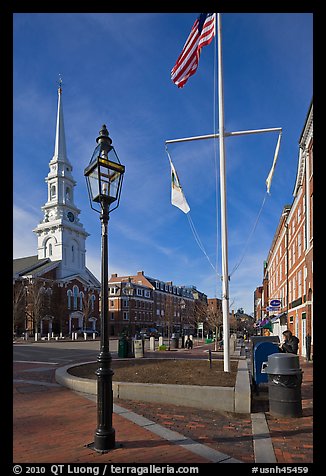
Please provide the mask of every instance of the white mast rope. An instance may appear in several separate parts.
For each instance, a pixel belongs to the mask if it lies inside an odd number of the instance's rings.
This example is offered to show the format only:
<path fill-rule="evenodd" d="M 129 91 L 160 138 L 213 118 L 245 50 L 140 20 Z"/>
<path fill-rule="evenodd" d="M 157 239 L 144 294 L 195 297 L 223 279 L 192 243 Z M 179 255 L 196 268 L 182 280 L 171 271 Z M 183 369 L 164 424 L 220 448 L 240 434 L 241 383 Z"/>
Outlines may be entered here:
<path fill-rule="evenodd" d="M 234 267 L 230 274 L 230 278 L 232 276 L 234 272 L 238 269 L 242 262 L 246 253 L 249 242 L 256 228 L 261 214 L 267 197 L 268 195 L 268 194 L 267 190 L 264 196 L 263 201 L 257 216 L 253 227 L 250 233 L 244 246 L 242 255 L 240 259 L 236 265 Z"/>
<path fill-rule="evenodd" d="M 243 249 L 243 253 L 238 263 L 234 267 L 230 274 L 230 278 L 234 272 L 238 269 L 244 258 L 250 240 L 256 228 L 261 214 L 267 197 L 270 193 L 270 189 L 273 176 L 278 156 L 279 152 L 280 144 L 282 134 L 280 131 L 278 138 L 274 155 L 272 166 L 268 176 L 266 180 L 266 184 L 267 188 L 263 201 L 257 216 L 256 220 L 250 233 Z"/>
<path fill-rule="evenodd" d="M 188 219 L 189 225 L 195 240 L 198 246 L 205 256 L 213 269 L 217 276 L 221 276 L 217 271 L 215 266 L 212 263 L 202 243 L 194 224 L 189 212 L 186 214 Z M 170 162 L 173 163 L 169 153 L 168 150 L 167 145 L 165 145 L 165 149 L 168 156 Z"/>
<path fill-rule="evenodd" d="M 205 250 L 205 249 L 195 228 L 195 226 L 191 218 L 190 213 L 188 213 L 187 216 L 191 230 L 192 230 L 194 237 L 199 247 L 206 257 L 209 263 L 213 269 L 217 276 L 221 276 L 217 271 L 215 266 L 214 266 Z"/>

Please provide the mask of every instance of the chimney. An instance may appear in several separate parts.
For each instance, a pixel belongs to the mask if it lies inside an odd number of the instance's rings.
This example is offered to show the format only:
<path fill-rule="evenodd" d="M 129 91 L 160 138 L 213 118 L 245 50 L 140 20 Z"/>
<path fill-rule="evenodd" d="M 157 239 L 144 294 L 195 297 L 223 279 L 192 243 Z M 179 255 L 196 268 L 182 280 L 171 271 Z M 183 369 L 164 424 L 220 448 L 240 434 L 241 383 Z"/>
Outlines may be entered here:
<path fill-rule="evenodd" d="M 115 278 L 119 275 L 116 273 L 112 274 L 111 273 L 111 278 Z"/>
<path fill-rule="evenodd" d="M 138 270 L 137 275 L 144 275 L 144 271 L 139 271 Z"/>

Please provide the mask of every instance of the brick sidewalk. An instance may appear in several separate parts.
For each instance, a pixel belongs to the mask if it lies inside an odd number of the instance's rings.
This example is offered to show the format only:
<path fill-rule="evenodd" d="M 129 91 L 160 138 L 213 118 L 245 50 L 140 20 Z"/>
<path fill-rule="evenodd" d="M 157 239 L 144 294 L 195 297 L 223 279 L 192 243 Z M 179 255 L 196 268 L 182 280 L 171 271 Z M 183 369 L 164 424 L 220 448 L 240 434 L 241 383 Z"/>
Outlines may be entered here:
<path fill-rule="evenodd" d="M 92 442 L 96 427 L 97 411 L 95 402 L 57 385 L 54 379 L 54 366 L 36 364 L 14 363 L 14 390 L 13 459 L 15 463 L 26 462 L 76 463 L 80 462 L 153 463 L 209 463 L 209 460 L 182 447 L 156 435 L 118 414 L 113 414 L 113 423 L 116 433 L 117 448 L 103 455 L 84 446 Z M 255 462 L 250 414 L 240 414 L 206 411 L 171 405 L 118 400 L 118 405 L 137 413 L 166 428 L 177 432 L 206 446 L 243 462 L 251 463 Z M 304 372 L 302 388 L 303 408 L 303 417 L 278 419 L 265 412 L 277 462 L 282 463 L 309 463 L 313 461 L 312 432 L 312 364 L 301 361 L 301 365 Z"/>

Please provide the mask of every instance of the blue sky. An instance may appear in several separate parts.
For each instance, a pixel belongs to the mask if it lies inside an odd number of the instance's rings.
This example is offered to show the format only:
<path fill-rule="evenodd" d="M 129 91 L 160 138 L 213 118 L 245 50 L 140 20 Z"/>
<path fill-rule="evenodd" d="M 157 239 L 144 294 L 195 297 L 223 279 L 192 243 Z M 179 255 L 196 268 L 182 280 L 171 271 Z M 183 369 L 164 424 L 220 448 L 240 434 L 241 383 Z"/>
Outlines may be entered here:
<path fill-rule="evenodd" d="M 47 200 L 45 179 L 54 149 L 58 78 L 61 73 L 63 81 L 63 103 L 68 157 L 72 165 L 75 181 L 75 203 L 81 210 L 80 219 L 88 233 L 86 262 L 90 270 L 100 278 L 100 218 L 90 207 L 83 172 L 91 157 L 101 125 L 106 124 L 121 162 L 126 168 L 119 208 L 111 214 L 109 225 L 109 272 L 127 275 L 143 270 L 146 275 L 181 285 L 194 285 L 210 297 L 221 297 L 221 283 L 194 238 L 186 214 L 170 204 L 170 167 L 164 144 L 169 139 L 214 133 L 214 71 L 215 47 L 213 43 L 203 49 L 196 74 L 190 78 L 183 89 L 179 89 L 170 81 L 170 71 L 180 53 L 198 13 L 20 13 L 14 15 L 13 71 L 14 87 L 14 188 L 13 201 L 14 237 L 13 250 L 14 258 L 37 254 L 37 240 L 32 230 L 42 218 L 41 207 Z M 271 187 L 271 194 L 267 197 L 254 233 L 251 233 L 266 192 L 265 180 L 272 164 L 277 138 L 276 132 L 226 139 L 229 273 L 241 262 L 230 278 L 230 309 L 242 307 L 249 313 L 253 311 L 253 292 L 262 281 L 263 262 L 267 255 L 284 205 L 292 203 L 298 156 L 298 143 L 312 97 L 312 13 L 224 13 L 222 17 L 222 33 L 225 123 L 226 132 L 282 126 L 283 131 L 280 152 Z M 212 263 L 218 263 L 217 270 L 221 274 L 220 227 L 220 212 L 216 202 L 215 146 L 218 160 L 218 141 L 207 140 L 168 145 L 168 149 L 179 176 L 197 232 Z"/>

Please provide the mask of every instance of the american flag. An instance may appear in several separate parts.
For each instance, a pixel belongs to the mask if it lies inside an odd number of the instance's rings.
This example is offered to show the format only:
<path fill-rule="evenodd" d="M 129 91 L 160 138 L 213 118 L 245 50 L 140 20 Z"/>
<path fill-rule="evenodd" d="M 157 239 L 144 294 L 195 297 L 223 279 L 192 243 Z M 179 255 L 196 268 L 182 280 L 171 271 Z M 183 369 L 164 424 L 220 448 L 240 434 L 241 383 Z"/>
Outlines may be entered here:
<path fill-rule="evenodd" d="M 171 80 L 180 88 L 182 88 L 190 77 L 196 72 L 202 47 L 210 44 L 215 34 L 215 13 L 201 13 L 194 23 L 189 36 L 180 55 L 171 71 Z"/>

